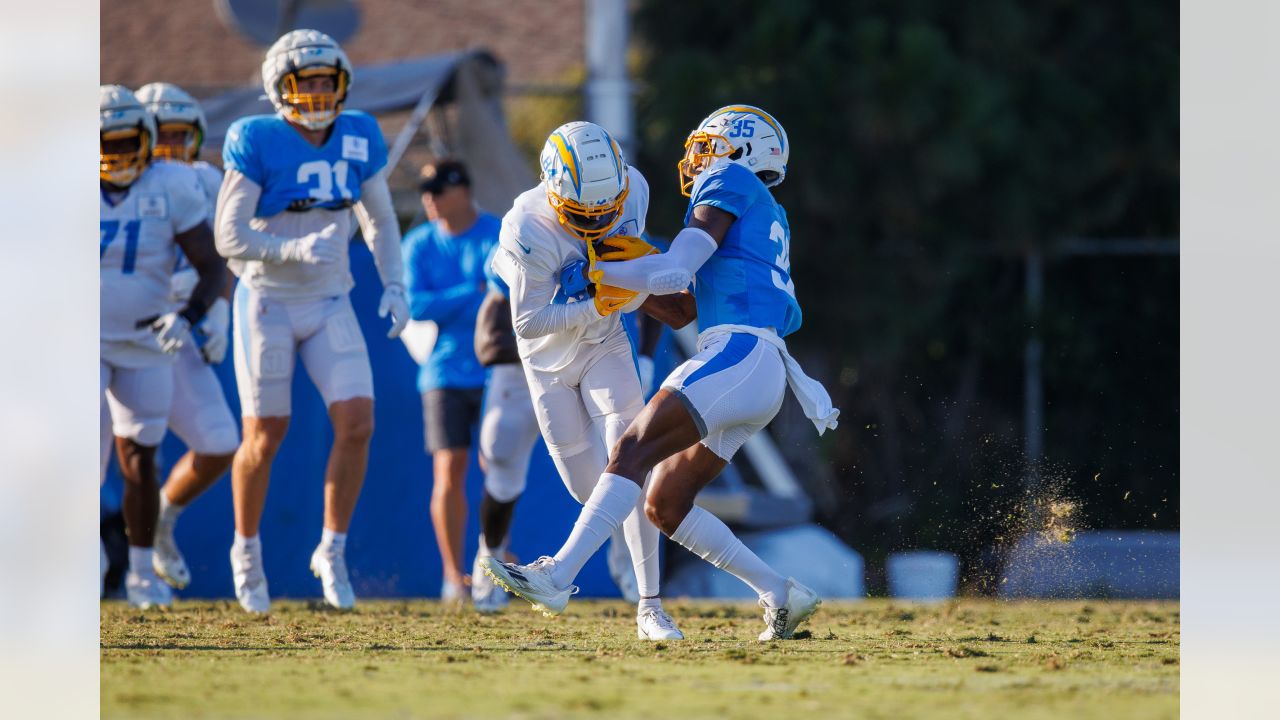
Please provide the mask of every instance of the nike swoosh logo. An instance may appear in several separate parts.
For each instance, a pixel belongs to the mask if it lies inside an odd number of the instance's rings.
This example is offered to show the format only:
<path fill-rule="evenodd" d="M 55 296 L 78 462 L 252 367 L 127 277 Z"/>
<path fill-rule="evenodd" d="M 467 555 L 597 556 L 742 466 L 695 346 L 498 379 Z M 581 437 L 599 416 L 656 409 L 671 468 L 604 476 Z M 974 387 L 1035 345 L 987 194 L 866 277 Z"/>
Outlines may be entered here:
<path fill-rule="evenodd" d="M 531 248 L 526 247 L 518 241 L 514 242 L 523 250 L 525 254 L 531 253 Z"/>

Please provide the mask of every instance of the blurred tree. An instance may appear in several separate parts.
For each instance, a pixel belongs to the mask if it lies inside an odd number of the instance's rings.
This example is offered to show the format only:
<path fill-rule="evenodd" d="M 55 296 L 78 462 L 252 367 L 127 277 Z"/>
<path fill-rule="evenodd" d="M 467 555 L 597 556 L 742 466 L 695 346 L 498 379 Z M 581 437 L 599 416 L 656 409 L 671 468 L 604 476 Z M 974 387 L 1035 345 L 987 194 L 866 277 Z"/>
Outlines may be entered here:
<path fill-rule="evenodd" d="M 786 126 L 792 143 L 788 179 L 776 192 L 792 220 L 793 268 L 806 325 L 788 344 L 823 376 L 843 412 L 840 430 L 816 444 L 775 428 L 787 452 L 819 447 L 831 464 L 834 489 L 821 520 L 871 556 L 916 543 L 954 550 L 972 560 L 1006 530 L 997 514 L 1021 484 L 1022 349 L 1030 320 L 1024 315 L 1021 255 L 1030 247 L 1049 248 L 1064 237 L 1176 237 L 1178 198 L 1178 17 L 1176 3 L 1127 0 L 1111 3 L 910 0 L 841 2 L 745 0 L 731 4 L 676 0 L 642 0 L 636 15 L 636 35 L 644 50 L 637 113 L 642 145 L 636 162 L 653 186 L 649 226 L 659 234 L 677 231 L 686 201 L 677 191 L 675 167 L 686 135 L 710 110 L 733 101 L 764 106 Z M 1046 343 L 1046 458 L 1084 503 L 1087 522 L 1099 526 L 1177 527 L 1177 259 L 1115 261 L 1109 258 L 1050 265 L 1041 327 Z"/>

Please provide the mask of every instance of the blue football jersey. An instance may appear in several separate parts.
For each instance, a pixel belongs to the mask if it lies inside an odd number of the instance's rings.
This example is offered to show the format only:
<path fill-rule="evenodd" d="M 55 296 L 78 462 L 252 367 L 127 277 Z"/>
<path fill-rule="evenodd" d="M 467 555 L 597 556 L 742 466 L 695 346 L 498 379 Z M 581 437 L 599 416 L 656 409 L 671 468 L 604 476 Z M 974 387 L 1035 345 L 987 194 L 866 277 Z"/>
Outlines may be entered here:
<path fill-rule="evenodd" d="M 255 215 L 266 219 L 286 210 L 303 211 L 318 207 L 332 209 L 350 207 L 360 200 L 361 186 L 387 164 L 387 148 L 378 124 L 372 116 L 360 111 L 348 110 L 342 112 L 334 122 L 330 136 L 322 146 L 315 147 L 278 115 L 249 116 L 236 121 L 229 129 L 223 150 L 224 167 L 238 171 L 263 189 Z"/>
<path fill-rule="evenodd" d="M 697 272 L 695 290 L 699 327 L 704 329 L 723 324 L 736 324 L 762 328 L 771 327 L 784 337 L 800 328 L 802 315 L 790 274 L 790 233 L 785 211 L 776 201 L 766 186 L 748 168 L 723 160 L 701 173 L 693 186 L 691 199 L 684 221 L 687 226 L 696 205 L 709 205 L 733 214 L 737 219 L 730 227 L 720 247 Z"/>

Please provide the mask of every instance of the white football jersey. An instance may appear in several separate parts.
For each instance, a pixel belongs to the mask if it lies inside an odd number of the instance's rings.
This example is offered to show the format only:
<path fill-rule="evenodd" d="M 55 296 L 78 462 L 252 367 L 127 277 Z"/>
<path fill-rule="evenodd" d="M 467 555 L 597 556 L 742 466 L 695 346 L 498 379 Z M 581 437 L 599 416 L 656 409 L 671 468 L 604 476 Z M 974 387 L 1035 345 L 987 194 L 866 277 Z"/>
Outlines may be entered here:
<path fill-rule="evenodd" d="M 160 353 L 149 328 L 137 328 L 138 321 L 163 314 L 171 310 L 170 283 L 177 255 L 175 235 L 188 231 L 207 219 L 208 201 L 197 175 L 190 167 L 175 163 L 156 163 L 149 166 L 124 194 L 109 198 L 105 192 L 100 193 L 100 339 L 104 342 L 137 344 Z"/>
<path fill-rule="evenodd" d="M 579 259 L 586 260 L 586 243 L 563 228 L 547 198 L 545 185 L 541 184 L 517 197 L 511 210 L 504 216 L 500 233 L 500 251 L 494 255 L 494 270 L 513 290 L 516 286 L 514 273 L 522 273 L 524 284 L 532 288 L 556 288 L 553 303 L 565 303 L 566 299 L 559 287 L 560 272 L 567 265 Z M 621 331 L 621 312 L 615 312 L 603 318 L 565 331 L 531 339 L 517 338 L 518 351 L 522 359 L 534 369 L 550 372 L 560 371 L 574 361 L 582 347 L 597 345 L 615 332 Z M 609 234 L 639 237 L 644 232 L 649 196 L 648 183 L 637 169 L 628 167 L 630 188 L 618 223 Z M 628 307 L 636 308 L 643 297 L 637 297 Z M 519 301 L 513 296 L 513 305 Z"/>
<path fill-rule="evenodd" d="M 171 284 L 171 299 L 179 310 L 187 303 L 198 281 L 198 274 L 179 249 Z M 196 161 L 189 166 L 196 173 L 208 201 L 207 210 L 207 221 L 213 226 L 217 197 L 220 190 L 223 175 L 221 169 L 204 161 Z"/>

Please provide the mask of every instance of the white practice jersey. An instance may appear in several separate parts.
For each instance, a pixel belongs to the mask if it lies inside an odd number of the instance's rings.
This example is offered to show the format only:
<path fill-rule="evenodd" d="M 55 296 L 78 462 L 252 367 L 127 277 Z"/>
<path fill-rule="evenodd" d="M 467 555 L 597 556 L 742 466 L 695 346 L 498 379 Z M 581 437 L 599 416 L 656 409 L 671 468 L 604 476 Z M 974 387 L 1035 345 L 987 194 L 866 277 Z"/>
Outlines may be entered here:
<path fill-rule="evenodd" d="M 138 321 L 171 311 L 170 284 L 178 250 L 173 238 L 207 220 L 208 201 L 198 176 L 190 167 L 175 163 L 156 163 L 149 166 L 124 195 L 111 198 L 100 192 L 100 339 L 105 342 L 136 343 L 159 350 L 149 329 L 136 327 Z"/>
<path fill-rule="evenodd" d="M 187 303 L 198 281 L 198 274 L 179 249 L 171 284 L 171 299 L 179 309 Z M 221 169 L 205 161 L 196 161 L 189 166 L 196 173 L 207 200 L 207 221 L 213 225 L 217 199 L 223 176 Z"/>
<path fill-rule="evenodd" d="M 563 228 L 548 201 L 545 186 L 541 184 L 517 197 L 511 210 L 504 216 L 500 233 L 500 250 L 494 254 L 493 268 L 511 288 L 512 311 L 515 316 L 549 303 L 562 304 L 569 302 L 558 285 L 561 269 L 575 260 L 586 259 L 586 243 Z M 519 356 L 533 369 L 555 373 L 571 364 L 584 346 L 596 346 L 615 332 L 621 332 L 621 311 L 562 331 L 534 338 L 517 337 Z M 640 236 L 645 230 L 649 193 L 647 182 L 638 170 L 628 167 L 630 190 L 623 207 L 621 219 L 609 235 Z M 634 310 L 648 296 L 641 294 L 623 309 Z"/>

